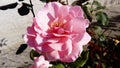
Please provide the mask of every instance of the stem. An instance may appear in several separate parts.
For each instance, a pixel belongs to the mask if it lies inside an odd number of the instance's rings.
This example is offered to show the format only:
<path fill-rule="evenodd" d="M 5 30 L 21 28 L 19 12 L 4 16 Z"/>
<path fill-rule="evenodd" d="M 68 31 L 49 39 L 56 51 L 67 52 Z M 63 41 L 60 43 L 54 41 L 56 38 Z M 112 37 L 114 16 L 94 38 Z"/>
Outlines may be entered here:
<path fill-rule="evenodd" d="M 33 17 L 35 17 L 35 13 L 34 13 L 32 1 L 30 0 L 31 7 L 31 11 L 33 15 Z"/>

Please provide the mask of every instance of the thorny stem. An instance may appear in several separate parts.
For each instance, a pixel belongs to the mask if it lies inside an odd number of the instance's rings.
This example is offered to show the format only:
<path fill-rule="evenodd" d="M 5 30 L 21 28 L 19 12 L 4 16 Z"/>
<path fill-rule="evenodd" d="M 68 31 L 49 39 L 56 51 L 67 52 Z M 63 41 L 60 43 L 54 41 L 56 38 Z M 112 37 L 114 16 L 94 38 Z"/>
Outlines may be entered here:
<path fill-rule="evenodd" d="M 33 15 L 33 17 L 35 17 L 35 13 L 34 12 L 32 1 L 30 0 L 31 7 L 31 11 Z"/>

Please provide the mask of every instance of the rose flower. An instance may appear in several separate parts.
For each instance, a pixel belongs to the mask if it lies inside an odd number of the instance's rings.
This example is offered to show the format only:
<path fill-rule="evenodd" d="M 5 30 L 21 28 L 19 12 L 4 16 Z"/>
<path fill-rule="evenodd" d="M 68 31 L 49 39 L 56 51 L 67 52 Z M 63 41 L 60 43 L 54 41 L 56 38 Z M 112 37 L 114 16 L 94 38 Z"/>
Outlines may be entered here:
<path fill-rule="evenodd" d="M 86 28 L 89 26 L 89 22 L 88 19 L 85 19 L 83 10 L 82 9 L 80 6 L 75 6 L 63 5 L 59 3 L 55 2 L 49 2 L 51 3 L 47 3 L 38 13 L 33 20 L 33 25 L 27 28 L 27 32 L 24 37 L 24 39 L 26 42 L 30 47 L 43 55 L 44 55 L 45 58 L 50 61 L 54 61 L 58 60 L 64 62 L 74 62 L 80 55 L 83 50 L 83 46 L 87 44 L 91 39 L 90 35 L 86 32 Z"/>

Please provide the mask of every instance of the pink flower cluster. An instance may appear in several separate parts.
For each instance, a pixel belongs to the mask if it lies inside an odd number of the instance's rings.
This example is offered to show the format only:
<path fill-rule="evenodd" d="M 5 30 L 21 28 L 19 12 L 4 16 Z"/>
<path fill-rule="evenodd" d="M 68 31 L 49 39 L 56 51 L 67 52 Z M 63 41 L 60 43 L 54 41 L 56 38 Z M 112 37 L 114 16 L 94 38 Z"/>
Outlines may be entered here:
<path fill-rule="evenodd" d="M 86 33 L 86 29 L 89 25 L 89 20 L 84 18 L 84 13 L 81 7 L 79 6 L 73 6 L 63 5 L 59 3 L 55 2 L 51 2 L 47 4 L 38 12 L 38 13 L 33 20 L 34 21 L 32 26 L 28 27 L 26 35 L 24 37 L 25 40 L 28 45 L 33 49 L 40 53 L 44 56 L 46 60 L 50 61 L 54 61 L 58 60 L 64 62 L 74 62 L 80 55 L 83 49 L 83 46 L 87 44 L 91 39 L 91 38 L 87 32 Z"/>
<path fill-rule="evenodd" d="M 39 57 L 35 57 L 34 60 L 34 65 L 32 65 L 28 68 L 47 68 L 52 66 L 53 65 L 49 64 L 49 61 L 46 61 L 44 57 L 45 56 L 41 56 Z"/>

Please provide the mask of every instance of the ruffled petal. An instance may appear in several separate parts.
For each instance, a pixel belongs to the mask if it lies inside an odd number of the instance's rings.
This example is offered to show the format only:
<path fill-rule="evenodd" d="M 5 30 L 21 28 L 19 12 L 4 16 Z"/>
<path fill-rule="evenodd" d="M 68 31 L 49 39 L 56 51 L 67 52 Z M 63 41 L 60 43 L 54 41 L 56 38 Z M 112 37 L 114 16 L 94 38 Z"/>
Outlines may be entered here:
<path fill-rule="evenodd" d="M 71 7 L 67 6 L 63 6 L 59 8 L 59 13 L 58 11 L 59 16 L 58 14 L 59 18 L 65 18 L 69 13 L 69 8 Z"/>
<path fill-rule="evenodd" d="M 47 31 L 49 28 L 48 23 L 50 19 L 48 17 L 46 12 L 41 10 L 42 11 L 39 11 L 37 15 L 35 17 L 37 25 L 42 29 L 40 30 Z"/>
<path fill-rule="evenodd" d="M 81 40 L 84 34 L 86 32 L 86 22 L 87 22 L 86 20 L 80 17 L 77 17 L 71 20 L 70 23 L 69 31 L 71 31 L 72 34 L 71 34 L 73 42 L 75 43 L 75 42 L 78 42 L 79 40 Z M 74 42 L 74 41 L 76 41 Z"/>
<path fill-rule="evenodd" d="M 72 47 L 72 51 L 71 54 L 65 57 L 60 59 L 61 61 L 66 62 L 73 62 L 79 57 L 81 52 L 82 52 L 83 48 L 82 50 L 82 46 L 78 45 L 80 46 L 76 45 L 75 45 Z"/>
<path fill-rule="evenodd" d="M 27 28 L 27 32 L 24 36 L 24 39 L 27 44 L 34 49 L 35 49 L 34 46 L 36 46 L 36 41 L 35 40 L 36 36 L 36 32 L 34 31 L 33 27 L 29 27 Z"/>
<path fill-rule="evenodd" d="M 77 16 L 84 18 L 84 13 L 81 7 L 79 6 L 74 6 L 69 9 L 70 10 L 69 13 L 74 17 L 79 17 Z"/>
<path fill-rule="evenodd" d="M 72 42 L 69 38 L 64 44 L 62 47 L 62 49 L 63 50 L 59 51 L 60 58 L 63 58 L 71 54 L 72 50 Z"/>
<path fill-rule="evenodd" d="M 53 47 L 52 49 L 49 45 L 49 43 L 45 42 L 47 43 L 44 43 L 37 47 L 41 47 L 41 51 L 44 52 L 49 52 L 53 51 Z"/>
<path fill-rule="evenodd" d="M 51 2 L 53 3 L 49 3 L 45 5 L 43 9 L 41 9 L 35 17 L 37 24 L 43 31 L 47 31 L 49 28 L 48 24 L 52 22 L 54 19 L 55 18 L 58 16 L 58 10 L 62 5 L 61 4 L 56 2 Z"/>
<path fill-rule="evenodd" d="M 73 18 L 70 22 L 70 28 L 72 32 L 78 33 L 84 30 L 86 30 L 86 26 L 88 25 L 86 25 L 88 22 L 88 20 L 80 17 L 77 17 Z"/>
<path fill-rule="evenodd" d="M 54 51 L 56 50 L 53 51 L 44 53 L 45 56 L 47 60 L 52 61 L 54 61 L 60 59 L 60 57 L 58 51 Z"/>
<path fill-rule="evenodd" d="M 52 16 L 50 17 L 56 18 L 58 16 L 58 12 L 59 8 L 63 5 L 57 2 L 51 2 L 49 3 L 44 6 L 44 10 Z"/>
<path fill-rule="evenodd" d="M 78 45 L 86 45 L 91 39 L 91 37 L 86 31 L 83 37 L 77 44 Z"/>
<path fill-rule="evenodd" d="M 54 44 L 49 44 L 49 48 L 50 47 L 54 50 L 58 51 L 62 49 L 62 47 L 63 43 L 52 43 Z"/>

